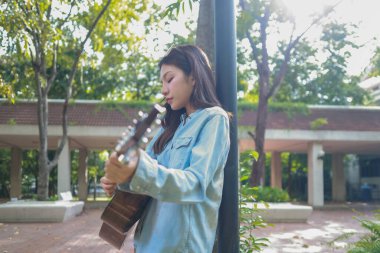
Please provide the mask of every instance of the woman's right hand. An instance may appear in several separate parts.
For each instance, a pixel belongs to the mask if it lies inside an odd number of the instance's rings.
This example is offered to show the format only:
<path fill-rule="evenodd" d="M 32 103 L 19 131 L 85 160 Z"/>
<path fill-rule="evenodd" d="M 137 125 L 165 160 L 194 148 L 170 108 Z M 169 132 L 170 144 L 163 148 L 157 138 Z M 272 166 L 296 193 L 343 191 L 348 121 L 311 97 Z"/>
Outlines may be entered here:
<path fill-rule="evenodd" d="M 108 196 L 112 196 L 114 193 L 116 189 L 117 184 L 114 182 L 113 182 L 106 177 L 102 177 L 100 180 L 101 184 L 102 187 Z"/>

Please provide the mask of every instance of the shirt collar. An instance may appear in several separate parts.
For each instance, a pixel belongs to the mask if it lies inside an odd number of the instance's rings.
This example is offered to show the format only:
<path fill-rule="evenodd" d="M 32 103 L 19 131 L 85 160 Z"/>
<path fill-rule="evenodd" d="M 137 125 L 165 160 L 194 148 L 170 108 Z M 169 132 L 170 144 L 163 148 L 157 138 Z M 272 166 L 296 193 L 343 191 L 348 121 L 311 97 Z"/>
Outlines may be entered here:
<path fill-rule="evenodd" d="M 184 124 L 182 125 L 186 124 L 187 120 L 191 120 L 194 115 L 198 113 L 201 109 L 198 109 L 196 110 L 189 115 L 186 114 L 186 112 L 182 114 L 181 114 L 180 118 L 180 122 Z"/>

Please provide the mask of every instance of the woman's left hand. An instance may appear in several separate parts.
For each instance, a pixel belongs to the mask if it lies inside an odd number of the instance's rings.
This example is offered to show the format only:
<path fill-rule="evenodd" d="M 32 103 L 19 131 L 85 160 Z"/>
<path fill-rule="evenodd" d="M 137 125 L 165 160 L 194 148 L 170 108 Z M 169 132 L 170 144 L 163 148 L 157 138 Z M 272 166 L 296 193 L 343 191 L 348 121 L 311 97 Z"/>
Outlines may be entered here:
<path fill-rule="evenodd" d="M 124 164 L 122 163 L 118 160 L 118 156 L 116 152 L 113 152 L 105 164 L 105 176 L 108 180 L 117 184 L 126 183 L 124 182 L 130 181 L 133 176 L 135 172 L 139 158 L 138 151 L 134 156 L 130 157 L 128 164 Z"/>

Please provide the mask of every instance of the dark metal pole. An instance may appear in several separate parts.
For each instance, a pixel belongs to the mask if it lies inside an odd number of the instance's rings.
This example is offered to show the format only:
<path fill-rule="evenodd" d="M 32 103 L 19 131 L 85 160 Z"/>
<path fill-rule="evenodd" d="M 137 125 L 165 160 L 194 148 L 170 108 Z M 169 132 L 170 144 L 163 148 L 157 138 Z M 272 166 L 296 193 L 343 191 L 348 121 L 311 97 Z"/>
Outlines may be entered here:
<path fill-rule="evenodd" d="M 231 125 L 231 130 L 230 134 L 231 142 L 230 152 L 225 169 L 225 174 L 223 196 L 219 214 L 218 243 L 218 252 L 223 253 L 235 253 L 239 252 L 239 240 L 238 199 L 238 159 L 237 136 L 237 86 L 236 63 L 236 40 L 235 17 L 234 10 L 235 8 L 233 0 L 214 0 L 215 6 L 215 67 L 216 73 L 217 93 L 221 103 L 225 109 L 233 114 Z"/>

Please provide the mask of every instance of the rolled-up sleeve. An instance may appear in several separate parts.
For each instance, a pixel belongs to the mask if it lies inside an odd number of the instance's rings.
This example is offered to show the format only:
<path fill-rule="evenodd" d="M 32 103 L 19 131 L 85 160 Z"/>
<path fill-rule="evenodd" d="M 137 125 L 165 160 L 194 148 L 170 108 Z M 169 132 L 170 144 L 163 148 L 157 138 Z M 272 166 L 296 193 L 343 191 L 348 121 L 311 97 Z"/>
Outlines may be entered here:
<path fill-rule="evenodd" d="M 129 185 L 130 190 L 143 194 L 149 195 L 161 201 L 183 203 L 194 203 L 201 202 L 205 199 L 207 188 L 211 185 L 220 188 L 221 192 L 223 185 L 223 176 L 215 176 L 218 171 L 222 173 L 226 162 L 230 146 L 229 133 L 229 120 L 225 115 L 217 114 L 211 117 L 203 126 L 195 140 L 195 142 L 190 151 L 189 162 L 189 166 L 183 169 L 173 168 L 168 168 L 161 165 L 154 159 L 145 152 L 141 150 L 139 163 L 135 173 Z"/>

